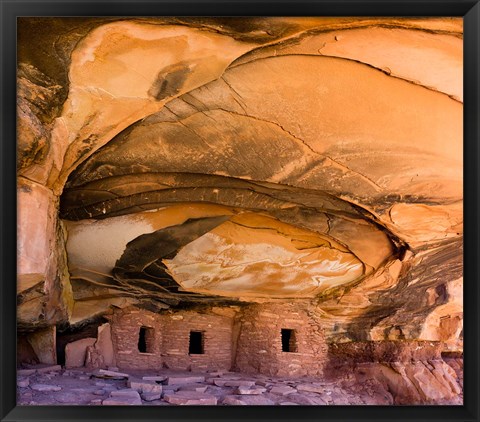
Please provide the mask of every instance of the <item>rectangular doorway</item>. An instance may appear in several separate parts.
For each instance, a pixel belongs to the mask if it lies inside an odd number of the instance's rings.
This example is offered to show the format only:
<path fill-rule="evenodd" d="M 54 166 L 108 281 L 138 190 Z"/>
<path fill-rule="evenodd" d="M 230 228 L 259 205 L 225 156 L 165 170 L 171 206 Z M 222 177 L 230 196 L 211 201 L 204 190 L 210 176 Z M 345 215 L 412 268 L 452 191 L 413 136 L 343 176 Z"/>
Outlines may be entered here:
<path fill-rule="evenodd" d="M 297 352 L 297 344 L 295 330 L 291 329 L 281 329 L 282 352 Z"/>
<path fill-rule="evenodd" d="M 204 333 L 200 331 L 191 331 L 190 333 L 189 344 L 189 354 L 204 354 Z"/>

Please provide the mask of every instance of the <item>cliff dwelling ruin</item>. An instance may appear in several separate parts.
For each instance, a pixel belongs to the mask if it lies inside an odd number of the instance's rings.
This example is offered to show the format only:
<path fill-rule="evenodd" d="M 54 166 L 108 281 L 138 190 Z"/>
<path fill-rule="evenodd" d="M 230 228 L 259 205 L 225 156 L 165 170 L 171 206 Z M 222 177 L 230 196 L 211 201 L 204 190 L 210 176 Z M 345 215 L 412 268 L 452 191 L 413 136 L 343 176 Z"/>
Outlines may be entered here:
<path fill-rule="evenodd" d="M 463 404 L 463 27 L 461 18 L 105 18 L 19 18 L 18 23 L 17 132 L 18 178 L 17 346 L 18 400 L 19 404 L 149 405 L 332 405 Z"/>

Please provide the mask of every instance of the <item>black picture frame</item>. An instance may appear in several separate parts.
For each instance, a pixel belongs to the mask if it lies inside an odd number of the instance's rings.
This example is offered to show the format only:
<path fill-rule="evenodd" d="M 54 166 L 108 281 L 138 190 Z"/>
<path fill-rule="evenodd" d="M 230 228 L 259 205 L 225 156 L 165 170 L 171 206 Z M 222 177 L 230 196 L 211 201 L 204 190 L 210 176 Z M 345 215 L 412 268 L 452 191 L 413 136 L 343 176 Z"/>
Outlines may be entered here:
<path fill-rule="evenodd" d="M 388 1 L 382 0 L 290 1 L 241 1 L 235 0 L 213 1 L 112 1 L 0 0 L 1 30 L 1 121 L 0 184 L 1 188 L 0 243 L 2 276 L 0 283 L 0 345 L 0 421 L 97 421 L 154 421 L 246 420 L 359 421 L 375 420 L 428 421 L 479 421 L 479 385 L 480 375 L 478 362 L 480 337 L 479 284 L 478 266 L 480 237 L 478 228 L 479 198 L 479 120 L 480 8 L 479 1 L 455 0 L 421 0 Z M 162 407 L 36 406 L 16 407 L 16 166 L 15 120 L 16 106 L 16 19 L 21 16 L 462 16 L 464 20 L 464 220 L 465 224 L 464 283 L 464 341 L 465 347 L 464 406 L 334 406 L 206 407 L 194 406 Z"/>

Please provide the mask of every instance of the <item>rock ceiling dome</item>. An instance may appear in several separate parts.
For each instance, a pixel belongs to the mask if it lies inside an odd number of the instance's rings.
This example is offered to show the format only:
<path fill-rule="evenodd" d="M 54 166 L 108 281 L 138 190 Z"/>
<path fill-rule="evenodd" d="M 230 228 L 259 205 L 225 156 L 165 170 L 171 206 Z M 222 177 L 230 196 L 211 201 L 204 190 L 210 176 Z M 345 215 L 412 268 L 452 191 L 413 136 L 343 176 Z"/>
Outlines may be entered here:
<path fill-rule="evenodd" d="M 321 309 L 328 340 L 388 338 L 399 326 L 403 337 L 459 343 L 462 328 L 463 146 L 462 19 L 324 18 L 281 18 L 227 19 L 187 18 L 77 19 L 75 32 L 66 19 L 54 19 L 50 34 L 39 30 L 46 17 L 20 22 L 20 39 L 37 32 L 36 44 L 43 45 L 44 57 L 24 43 L 19 51 L 19 201 L 25 222 L 19 230 L 19 322 L 26 330 L 43 323 L 83 324 L 114 307 L 135 305 L 152 311 L 212 304 L 237 305 L 270 301 L 308 301 Z M 37 233 L 40 225 L 45 232 L 27 246 L 27 233 Z M 447 329 L 437 328 L 442 317 L 457 321 Z M 54 250 L 54 260 L 47 261 L 48 250 Z"/>

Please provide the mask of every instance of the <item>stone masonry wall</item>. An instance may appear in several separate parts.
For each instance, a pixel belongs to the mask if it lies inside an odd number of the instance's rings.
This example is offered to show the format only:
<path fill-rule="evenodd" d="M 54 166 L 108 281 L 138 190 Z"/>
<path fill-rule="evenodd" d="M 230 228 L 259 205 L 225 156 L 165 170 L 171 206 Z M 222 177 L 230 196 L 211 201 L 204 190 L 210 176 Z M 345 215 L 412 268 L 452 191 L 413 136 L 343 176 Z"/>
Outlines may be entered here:
<path fill-rule="evenodd" d="M 162 366 L 161 347 L 162 341 L 162 321 L 160 315 L 142 309 L 132 308 L 127 308 L 123 310 L 115 312 L 111 318 L 112 338 L 118 368 L 141 369 L 160 369 Z M 138 348 L 140 330 L 141 326 L 153 328 L 153 338 L 147 340 L 152 344 L 152 348 L 150 353 L 141 353 Z"/>
<path fill-rule="evenodd" d="M 223 316 L 204 314 L 187 311 L 162 315 L 163 327 L 163 337 L 162 356 L 164 365 L 171 369 L 196 370 L 230 370 L 232 365 L 232 332 L 233 318 Z M 201 331 L 204 338 L 204 354 L 189 354 L 189 339 L 191 331 Z"/>
<path fill-rule="evenodd" d="M 312 317 L 312 310 L 309 310 L 307 305 L 292 303 L 277 303 L 275 304 L 257 304 L 246 307 L 240 320 L 241 326 L 236 358 L 236 370 L 247 373 L 260 373 L 273 376 L 283 376 L 322 375 L 324 366 L 327 360 L 328 349 L 323 332 Z M 290 329 L 295 331 L 296 343 L 296 352 L 282 352 L 281 329 Z"/>
<path fill-rule="evenodd" d="M 162 314 L 157 314 L 131 307 L 120 311 L 116 311 L 111 320 L 113 345 L 118 367 L 136 369 L 155 369 L 165 367 L 180 370 L 213 370 L 217 369 L 228 370 L 232 367 L 232 329 L 233 321 L 232 317 L 205 314 L 189 311 L 171 312 Z M 190 331 L 198 331 L 203 333 L 204 354 L 189 354 Z M 152 345 L 149 353 L 141 353 L 138 347 L 139 335 L 141 327 L 153 328 L 153 333 L 147 330 L 146 341 Z"/>
<path fill-rule="evenodd" d="M 159 314 L 131 307 L 115 312 L 111 319 L 113 344 L 118 368 L 145 369 L 154 369 L 165 367 L 172 369 L 198 371 L 235 369 L 247 373 L 261 373 L 267 375 L 287 376 L 322 375 L 327 356 L 328 349 L 323 332 L 315 320 L 314 312 L 306 304 L 292 303 L 266 303 L 246 306 L 236 317 L 189 311 L 171 311 Z M 201 332 L 203 339 L 203 353 L 190 353 L 189 348 L 190 335 L 192 331 Z M 293 330 L 295 338 L 293 351 L 282 351 L 281 329 Z M 140 353 L 138 345 L 141 326 L 153 328 L 153 332 L 147 332 L 146 340 L 152 346 L 148 353 Z M 234 321 L 240 328 L 237 341 L 233 337 Z M 237 350 L 232 350 L 235 343 Z"/>
<path fill-rule="evenodd" d="M 361 362 L 407 362 L 437 360 L 441 359 L 442 343 L 437 341 L 426 341 L 398 340 L 396 341 L 370 341 L 339 343 L 331 343 L 329 346 L 329 360 L 332 366 L 344 366 L 348 364 L 353 364 Z"/>

